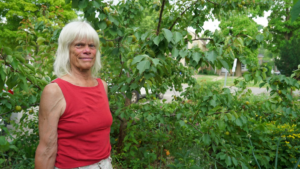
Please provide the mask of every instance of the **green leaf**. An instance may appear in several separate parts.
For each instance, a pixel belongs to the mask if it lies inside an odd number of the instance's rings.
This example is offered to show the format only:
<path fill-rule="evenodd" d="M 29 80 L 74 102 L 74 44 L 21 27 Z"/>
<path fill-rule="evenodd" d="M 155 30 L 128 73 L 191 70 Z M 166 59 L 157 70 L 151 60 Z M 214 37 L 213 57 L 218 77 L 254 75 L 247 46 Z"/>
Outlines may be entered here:
<path fill-rule="evenodd" d="M 12 55 L 12 53 L 13 53 L 11 48 L 9 47 L 1 47 L 2 52 L 6 54 L 7 55 Z"/>
<path fill-rule="evenodd" d="M 295 165 L 293 169 L 297 169 L 299 164 L 300 164 L 300 156 L 299 158 Z"/>
<path fill-rule="evenodd" d="M 65 4 L 69 4 L 71 1 L 72 0 L 65 0 Z"/>
<path fill-rule="evenodd" d="M 148 56 L 146 55 L 139 55 L 135 57 L 134 57 L 133 61 L 131 62 L 131 66 L 132 65 L 139 62 L 144 58 Z"/>
<path fill-rule="evenodd" d="M 230 70 L 228 63 L 224 60 L 222 59 L 218 60 L 221 62 L 222 66 L 228 70 Z"/>
<path fill-rule="evenodd" d="M 201 58 L 201 54 L 198 52 L 194 52 L 192 56 L 193 60 L 197 62 L 198 63 L 199 62 Z"/>
<path fill-rule="evenodd" d="M 177 42 L 181 41 L 182 37 L 183 38 L 181 33 L 177 32 L 175 32 L 174 35 L 174 39 L 175 43 L 179 43 Z"/>
<path fill-rule="evenodd" d="M 117 26 L 119 26 L 119 21 L 112 16 L 110 15 L 109 14 L 108 19 L 112 22 Z"/>
<path fill-rule="evenodd" d="M 168 42 L 170 42 L 171 41 L 173 36 L 171 31 L 167 29 L 163 28 L 162 30 L 163 30 L 164 35 Z"/>
<path fill-rule="evenodd" d="M 88 3 L 88 0 L 80 0 L 78 5 L 79 7 L 79 9 L 83 9 L 87 7 Z"/>
<path fill-rule="evenodd" d="M 147 37 L 148 36 L 148 32 L 145 33 L 141 35 L 141 40 L 144 41 L 145 41 L 145 40 Z"/>
<path fill-rule="evenodd" d="M 93 1 L 92 4 L 93 4 L 95 8 L 100 8 L 100 5 L 97 1 Z"/>
<path fill-rule="evenodd" d="M 189 52 L 185 49 L 181 50 L 180 50 L 179 54 L 183 59 L 188 53 Z"/>
<path fill-rule="evenodd" d="M 37 40 L 37 44 L 39 45 L 44 44 L 42 43 L 46 41 L 47 40 L 42 37 L 39 37 Z"/>
<path fill-rule="evenodd" d="M 18 148 L 14 145 L 10 145 L 9 148 L 12 149 L 16 151 L 18 151 Z"/>
<path fill-rule="evenodd" d="M 141 62 L 137 64 L 137 69 L 138 69 L 140 74 L 142 74 L 145 70 L 150 68 L 150 61 L 148 60 L 145 60 L 141 61 Z"/>
<path fill-rule="evenodd" d="M 101 21 L 97 23 L 99 24 L 98 25 L 99 29 L 104 30 L 107 26 L 105 21 Z"/>
<path fill-rule="evenodd" d="M 262 42 L 264 38 L 264 36 L 260 34 L 256 36 L 256 40 L 260 42 Z"/>
<path fill-rule="evenodd" d="M 245 164 L 241 162 L 242 169 L 248 169 L 248 168 Z"/>
<path fill-rule="evenodd" d="M 184 126 L 185 124 L 186 123 L 182 120 L 179 121 L 180 126 Z"/>
<path fill-rule="evenodd" d="M 252 76 L 252 75 L 248 73 L 244 73 L 243 77 L 244 77 L 246 82 L 249 82 L 251 80 Z"/>
<path fill-rule="evenodd" d="M 153 41 L 155 45 L 156 44 L 158 47 L 160 40 L 159 36 L 158 35 L 157 37 L 155 37 Z"/>
<path fill-rule="evenodd" d="M 0 136 L 0 145 L 5 145 L 7 142 L 4 136 Z"/>
<path fill-rule="evenodd" d="M 152 59 L 153 64 L 156 66 L 159 64 L 159 59 Z"/>
<path fill-rule="evenodd" d="M 78 6 L 78 1 L 80 0 L 72 0 L 72 8 L 77 8 Z"/>
<path fill-rule="evenodd" d="M 202 138 L 203 142 L 205 145 L 209 145 L 211 143 L 211 139 L 209 134 L 204 134 Z"/>
<path fill-rule="evenodd" d="M 238 162 L 235 157 L 232 157 L 232 161 L 235 166 L 239 165 L 238 164 Z"/>
<path fill-rule="evenodd" d="M 296 20 L 297 18 L 298 16 L 299 18 L 300 10 L 300 0 L 298 0 L 298 1 L 293 7 L 291 10 L 291 14 L 290 12 L 291 16 L 291 18 L 292 22 Z"/>
<path fill-rule="evenodd" d="M 228 166 L 232 165 L 231 158 L 232 157 L 228 156 L 225 158 L 225 162 L 227 166 Z"/>
<path fill-rule="evenodd" d="M 206 53 L 206 56 L 207 60 L 213 63 L 214 63 L 218 55 L 216 51 L 212 50 L 214 51 L 210 51 Z"/>
<path fill-rule="evenodd" d="M 235 122 L 237 126 L 242 126 L 242 122 L 239 118 L 238 119 L 237 118 Z"/>
<path fill-rule="evenodd" d="M 195 165 L 193 165 L 193 166 L 188 169 L 201 169 L 203 168 Z"/>
<path fill-rule="evenodd" d="M 179 50 L 177 48 L 173 47 L 172 52 L 172 57 L 175 58 L 179 55 Z"/>

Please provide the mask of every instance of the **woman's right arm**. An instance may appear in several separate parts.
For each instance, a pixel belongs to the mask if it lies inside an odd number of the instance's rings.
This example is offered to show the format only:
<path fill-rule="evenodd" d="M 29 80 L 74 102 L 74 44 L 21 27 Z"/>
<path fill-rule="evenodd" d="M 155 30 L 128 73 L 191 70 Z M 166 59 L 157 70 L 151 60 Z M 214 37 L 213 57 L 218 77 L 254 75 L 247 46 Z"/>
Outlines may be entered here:
<path fill-rule="evenodd" d="M 41 97 L 39 112 L 39 133 L 40 141 L 36 151 L 35 158 L 35 169 L 53 169 L 55 162 L 57 150 L 57 132 L 58 122 L 60 117 L 64 111 L 66 105 L 65 100 L 62 93 L 60 87 L 55 83 L 51 83 L 46 86 L 43 91 Z"/>

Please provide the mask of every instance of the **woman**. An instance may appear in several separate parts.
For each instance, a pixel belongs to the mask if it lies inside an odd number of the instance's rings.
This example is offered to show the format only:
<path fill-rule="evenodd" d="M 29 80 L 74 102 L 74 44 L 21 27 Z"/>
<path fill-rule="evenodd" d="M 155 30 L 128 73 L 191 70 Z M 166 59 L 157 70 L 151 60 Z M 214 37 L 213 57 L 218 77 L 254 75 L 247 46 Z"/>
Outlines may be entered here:
<path fill-rule="evenodd" d="M 66 25 L 62 30 L 59 37 L 57 54 L 54 66 L 54 71 L 58 78 L 44 88 L 41 98 L 39 114 L 39 127 L 40 141 L 36 151 L 35 164 L 35 169 L 54 169 L 73 168 L 108 169 L 112 168 L 110 154 L 111 147 L 110 142 L 110 129 L 112 122 L 112 118 L 109 107 L 107 96 L 107 84 L 103 81 L 96 77 L 101 65 L 100 66 L 99 38 L 97 33 L 88 23 L 80 21 L 75 21 Z"/>

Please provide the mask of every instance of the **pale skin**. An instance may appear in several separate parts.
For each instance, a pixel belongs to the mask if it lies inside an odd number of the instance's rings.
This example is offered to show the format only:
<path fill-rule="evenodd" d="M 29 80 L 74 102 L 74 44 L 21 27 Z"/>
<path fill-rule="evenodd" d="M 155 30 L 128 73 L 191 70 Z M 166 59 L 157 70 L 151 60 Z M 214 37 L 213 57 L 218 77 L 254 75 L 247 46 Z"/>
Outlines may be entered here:
<path fill-rule="evenodd" d="M 41 97 L 39 113 L 39 131 L 40 141 L 36 151 L 35 158 L 35 169 L 52 169 L 54 168 L 57 150 L 57 131 L 58 123 L 59 119 L 65 110 L 66 106 L 66 102 L 63 95 L 61 90 L 56 83 L 51 83 L 46 86 L 43 91 Z M 78 86 L 89 87 L 99 85 L 96 79 L 92 77 L 91 69 L 95 62 L 96 55 L 97 49 L 93 42 L 87 41 L 85 39 L 81 40 L 75 40 L 70 46 L 70 55 L 71 75 L 66 75 L 60 78 L 71 83 Z M 102 80 L 106 92 L 107 94 L 107 84 Z"/>

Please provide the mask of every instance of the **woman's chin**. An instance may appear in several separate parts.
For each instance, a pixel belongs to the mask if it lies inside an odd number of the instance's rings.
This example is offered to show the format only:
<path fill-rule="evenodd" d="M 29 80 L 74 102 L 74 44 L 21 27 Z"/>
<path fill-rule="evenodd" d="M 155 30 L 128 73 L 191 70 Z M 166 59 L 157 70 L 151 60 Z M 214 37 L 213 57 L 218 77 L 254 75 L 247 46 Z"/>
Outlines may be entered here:
<path fill-rule="evenodd" d="M 93 65 L 85 65 L 77 67 L 78 70 L 84 72 L 91 70 Z"/>

